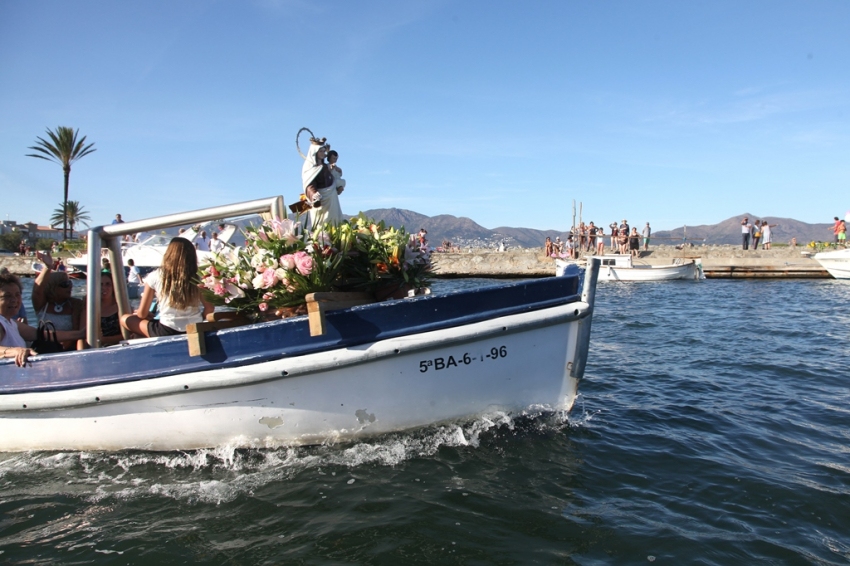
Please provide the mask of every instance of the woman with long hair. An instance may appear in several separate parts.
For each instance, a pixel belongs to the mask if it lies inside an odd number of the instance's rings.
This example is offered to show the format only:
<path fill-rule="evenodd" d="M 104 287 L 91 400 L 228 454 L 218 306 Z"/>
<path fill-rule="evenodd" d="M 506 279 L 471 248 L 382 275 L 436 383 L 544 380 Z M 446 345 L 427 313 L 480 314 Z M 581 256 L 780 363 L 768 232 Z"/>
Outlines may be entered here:
<path fill-rule="evenodd" d="M 161 266 L 146 277 L 140 304 L 135 314 L 124 315 L 121 320 L 121 325 L 137 335 L 146 337 L 167 336 L 185 333 L 187 325 L 191 323 L 202 322 L 207 314 L 213 311 L 213 306 L 202 298 L 199 286 L 197 258 L 194 245 L 185 238 L 175 237 L 171 241 L 165 252 Z M 150 307 L 154 298 L 158 301 L 159 320 L 151 318 Z"/>

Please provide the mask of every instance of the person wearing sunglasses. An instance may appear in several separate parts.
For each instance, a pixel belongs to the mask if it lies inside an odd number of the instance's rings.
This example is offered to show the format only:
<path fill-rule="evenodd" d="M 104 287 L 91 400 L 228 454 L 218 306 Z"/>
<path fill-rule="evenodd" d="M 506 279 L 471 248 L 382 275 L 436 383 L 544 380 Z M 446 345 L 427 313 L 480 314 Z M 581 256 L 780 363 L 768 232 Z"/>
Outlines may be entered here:
<path fill-rule="evenodd" d="M 0 273 L 0 358 L 12 358 L 19 367 L 27 365 L 28 357 L 38 352 L 27 346 L 26 341 L 35 341 L 37 337 L 37 329 L 28 325 L 16 317 L 22 303 L 22 286 L 18 277 L 6 271 Z M 83 331 L 60 332 L 56 331 L 56 337 L 61 341 L 71 342 L 83 336 Z"/>
<path fill-rule="evenodd" d="M 53 323 L 57 331 L 77 331 L 83 329 L 82 315 L 85 307 L 83 300 L 71 296 L 73 289 L 73 283 L 66 272 L 52 271 L 53 261 L 49 252 L 38 252 L 37 256 L 44 266 L 34 282 L 32 292 L 32 303 L 39 322 L 48 321 Z M 76 349 L 76 340 L 62 341 L 64 349 Z"/>

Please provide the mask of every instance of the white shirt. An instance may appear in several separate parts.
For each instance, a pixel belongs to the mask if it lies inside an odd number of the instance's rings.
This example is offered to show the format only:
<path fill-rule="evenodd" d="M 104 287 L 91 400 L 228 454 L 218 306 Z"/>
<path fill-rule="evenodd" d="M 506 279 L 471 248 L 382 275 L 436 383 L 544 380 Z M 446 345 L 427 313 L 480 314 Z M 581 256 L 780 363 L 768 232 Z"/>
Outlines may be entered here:
<path fill-rule="evenodd" d="M 210 251 L 209 243 L 209 239 L 199 236 L 196 239 L 196 245 L 198 251 Z"/>
<path fill-rule="evenodd" d="M 219 238 L 215 238 L 210 240 L 209 248 L 212 253 L 218 253 L 224 248 L 224 244 Z"/>
<path fill-rule="evenodd" d="M 20 334 L 16 322 L 8 319 L 1 315 L 0 316 L 0 326 L 2 326 L 5 332 L 3 337 L 0 341 L 0 346 L 7 347 L 26 347 L 26 343 Z"/>
<path fill-rule="evenodd" d="M 128 283 L 133 284 L 142 285 L 139 268 L 134 265 L 129 267 Z"/>
<path fill-rule="evenodd" d="M 159 319 L 161 324 L 182 332 L 186 332 L 186 326 L 191 323 L 203 322 L 200 300 L 198 304 L 187 309 L 179 309 L 171 307 L 166 298 L 162 296 L 161 290 L 160 273 L 160 269 L 157 269 L 152 272 L 144 279 L 144 283 L 154 289 L 158 303 L 159 315 Z"/>

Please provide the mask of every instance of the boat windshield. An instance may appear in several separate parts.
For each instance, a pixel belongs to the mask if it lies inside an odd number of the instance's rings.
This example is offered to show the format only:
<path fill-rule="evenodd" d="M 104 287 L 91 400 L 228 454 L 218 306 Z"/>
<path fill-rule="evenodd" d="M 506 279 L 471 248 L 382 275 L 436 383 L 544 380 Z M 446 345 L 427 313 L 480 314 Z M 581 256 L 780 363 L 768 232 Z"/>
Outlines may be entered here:
<path fill-rule="evenodd" d="M 171 240 L 174 236 L 169 235 L 165 234 L 160 234 L 154 235 L 146 239 L 135 245 L 142 246 L 168 246 Z"/>

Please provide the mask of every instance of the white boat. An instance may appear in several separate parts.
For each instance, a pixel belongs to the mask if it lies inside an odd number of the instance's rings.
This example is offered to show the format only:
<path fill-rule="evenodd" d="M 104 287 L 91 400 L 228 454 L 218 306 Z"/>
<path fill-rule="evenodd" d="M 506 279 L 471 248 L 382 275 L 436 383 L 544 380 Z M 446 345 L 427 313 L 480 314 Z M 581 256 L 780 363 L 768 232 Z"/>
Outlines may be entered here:
<path fill-rule="evenodd" d="M 583 278 L 575 266 L 560 276 L 439 295 L 433 294 L 339 309 L 324 313 L 324 335 L 310 335 L 308 317 L 302 316 L 185 335 L 129 341 L 118 346 L 32 357 L 31 367 L 19 368 L 10 360 L 0 360 L 0 451 L 59 450 L 176 450 L 219 446 L 266 447 L 339 441 L 497 413 L 519 414 L 570 410 L 587 360 L 598 262 L 591 262 Z M 112 264 L 121 261 L 119 238 L 159 219 L 93 228 L 89 233 L 89 295 L 99 291 L 101 238 L 109 247 Z M 282 218 L 283 200 L 279 197 L 230 206 L 241 213 L 269 211 Z M 222 217 L 228 206 L 171 216 L 172 225 Z M 88 302 L 88 320 L 99 324 L 99 301 Z M 89 343 L 98 344 L 97 326 L 86 329 Z M 128 310 L 127 296 L 120 296 L 119 311 Z M 114 270 L 119 280 L 124 271 Z"/>
<path fill-rule="evenodd" d="M 600 265 L 598 277 L 598 281 L 656 281 L 679 280 L 696 280 L 705 279 L 700 259 L 689 259 L 675 258 L 673 263 L 669 265 L 652 265 L 634 263 L 632 255 L 620 254 L 606 254 L 604 255 L 591 257 L 600 261 Z M 556 273 L 560 274 L 572 262 L 561 260 L 556 260 Z"/>
<path fill-rule="evenodd" d="M 127 286 L 129 299 L 138 299 L 141 293 L 140 286 L 137 284 L 128 284 Z M 80 278 L 85 278 L 85 271 L 79 271 L 72 267 L 67 271 L 69 278 L 75 279 Z M 34 273 L 39 274 L 44 268 L 44 264 L 37 262 L 33 262 L 31 266 Z"/>
<path fill-rule="evenodd" d="M 163 232 L 149 235 L 139 242 L 122 242 L 122 259 L 125 266 L 131 258 L 143 277 L 160 266 L 165 252 L 173 236 Z M 236 224 L 227 223 L 219 238 L 223 243 L 228 244 L 240 229 Z M 84 273 L 87 269 L 87 257 L 80 253 L 79 257 L 72 258 L 67 261 L 68 265 Z M 192 228 L 188 228 L 179 235 L 193 242 L 199 232 Z M 197 251 L 198 260 L 200 264 L 212 254 L 207 251 Z M 215 223 L 209 222 L 210 227 Z"/>
<path fill-rule="evenodd" d="M 845 249 L 827 252 L 819 252 L 812 257 L 820 263 L 820 265 L 825 269 L 836 279 L 850 279 L 850 249 Z"/>

